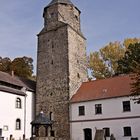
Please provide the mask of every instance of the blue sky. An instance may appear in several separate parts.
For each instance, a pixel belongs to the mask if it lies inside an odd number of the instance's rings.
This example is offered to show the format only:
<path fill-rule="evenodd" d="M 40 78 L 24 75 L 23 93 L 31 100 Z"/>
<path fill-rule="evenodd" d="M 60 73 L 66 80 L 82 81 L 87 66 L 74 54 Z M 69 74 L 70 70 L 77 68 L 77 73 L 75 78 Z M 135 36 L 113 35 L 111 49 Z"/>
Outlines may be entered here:
<path fill-rule="evenodd" d="M 140 38 L 140 0 L 71 0 L 81 11 L 81 21 L 82 31 L 87 39 L 87 52 L 97 51 L 111 41 L 122 41 L 126 38 L 133 38 L 135 37 Z M 43 26 L 43 19 L 42 17 L 43 9 L 51 0 L 0 0 L 0 56 L 5 57 L 9 57 L 12 59 L 16 57 L 25 56 L 29 56 L 33 58 L 36 66 L 37 37 L 38 32 L 39 33 Z"/>

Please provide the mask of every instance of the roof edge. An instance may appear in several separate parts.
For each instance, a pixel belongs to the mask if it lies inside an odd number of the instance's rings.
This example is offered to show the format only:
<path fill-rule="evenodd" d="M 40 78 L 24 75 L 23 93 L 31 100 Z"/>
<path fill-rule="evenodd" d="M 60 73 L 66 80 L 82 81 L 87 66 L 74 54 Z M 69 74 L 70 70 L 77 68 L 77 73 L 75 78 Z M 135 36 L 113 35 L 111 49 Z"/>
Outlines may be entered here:
<path fill-rule="evenodd" d="M 129 94 L 127 95 L 118 96 L 110 97 L 103 98 L 97 99 L 85 100 L 81 101 L 83 100 L 79 101 L 70 101 L 70 104 L 72 104 L 84 102 L 90 102 L 100 100 L 104 100 L 116 98 L 127 97 L 128 97 L 132 94 Z"/>

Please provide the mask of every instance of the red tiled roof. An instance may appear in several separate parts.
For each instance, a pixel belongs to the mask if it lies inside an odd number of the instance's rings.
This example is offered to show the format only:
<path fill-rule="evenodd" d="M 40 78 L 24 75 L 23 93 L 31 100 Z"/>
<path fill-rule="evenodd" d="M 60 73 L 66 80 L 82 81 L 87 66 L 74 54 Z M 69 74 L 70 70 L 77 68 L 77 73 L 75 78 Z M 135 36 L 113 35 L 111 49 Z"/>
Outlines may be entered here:
<path fill-rule="evenodd" d="M 114 77 L 106 79 L 98 80 L 87 82 L 82 83 L 81 87 L 79 89 L 76 94 L 72 96 L 71 102 L 78 102 L 94 100 L 103 99 L 118 97 L 130 95 L 131 86 L 130 83 L 132 83 L 131 79 L 129 75 L 124 75 L 122 76 Z"/>

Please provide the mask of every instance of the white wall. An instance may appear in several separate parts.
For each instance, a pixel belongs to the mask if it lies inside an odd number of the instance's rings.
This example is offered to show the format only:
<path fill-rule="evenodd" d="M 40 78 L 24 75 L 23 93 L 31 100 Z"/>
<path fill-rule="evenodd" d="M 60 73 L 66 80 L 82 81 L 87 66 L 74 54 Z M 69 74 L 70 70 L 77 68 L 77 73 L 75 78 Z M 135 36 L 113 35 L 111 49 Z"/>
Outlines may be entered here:
<path fill-rule="evenodd" d="M 3 135 L 5 138 L 9 138 L 11 133 L 12 135 L 13 133 L 13 137 L 16 137 L 16 139 L 22 138 L 24 130 L 24 96 L 20 96 L 8 93 L 7 93 L 0 91 L 0 128 L 2 128 L 3 130 L 3 128 L 5 125 L 8 126 L 8 130 L 6 131 L 2 130 L 2 137 Z M 19 97 L 21 99 L 22 103 L 22 108 L 20 109 L 16 108 L 16 98 Z M 16 130 L 16 120 L 18 117 L 21 121 L 21 130 Z"/>
<path fill-rule="evenodd" d="M 33 93 L 29 91 L 27 91 L 26 94 L 27 94 L 26 99 L 26 128 L 25 135 L 26 133 L 26 138 L 30 138 L 31 136 L 31 124 L 30 124 L 33 119 L 34 121 L 34 103 L 35 101 L 34 100 L 35 96 L 34 98 L 34 93 Z"/>
<path fill-rule="evenodd" d="M 95 128 L 100 129 L 104 128 L 105 127 L 109 127 L 110 129 L 110 133 L 112 133 L 115 135 L 116 139 L 117 140 L 130 140 L 130 137 L 124 137 L 123 127 L 130 126 L 131 128 L 132 133 L 132 137 L 138 137 L 140 140 L 140 131 L 139 133 L 140 127 L 140 105 L 136 104 L 135 105 L 133 101 L 129 101 L 131 102 L 131 112 L 123 112 L 123 110 L 122 101 L 126 101 L 131 100 L 127 97 L 123 97 L 119 98 L 115 98 L 103 100 L 100 100 L 85 102 L 71 104 L 70 109 L 71 130 L 71 134 L 72 140 L 84 140 L 84 134 L 83 129 L 87 128 L 91 128 L 93 133 L 93 137 L 94 139 L 95 132 Z M 95 112 L 95 104 L 102 104 L 102 114 L 100 115 L 96 115 Z M 83 116 L 79 116 L 78 112 L 79 114 L 78 107 L 81 106 L 85 106 L 85 115 Z M 125 118 L 126 117 L 133 117 L 130 119 L 116 119 L 119 118 L 121 117 Z M 139 118 L 132 118 L 136 116 L 139 116 Z M 103 120 L 101 119 L 106 119 L 108 118 L 110 120 Z"/>
<path fill-rule="evenodd" d="M 5 140 L 10 137 L 10 134 L 12 134 L 15 139 L 22 139 L 24 132 L 26 136 L 27 139 L 28 137 L 28 140 L 31 136 L 31 122 L 34 118 L 34 93 L 27 91 L 26 92 L 26 99 L 25 101 L 25 96 L 22 96 L 13 94 L 0 91 L 0 128 L 4 129 L 3 128 L 4 126 L 8 126 L 8 131 L 6 131 L 2 130 L 2 136 L 6 137 L 5 138 Z M 20 109 L 16 108 L 16 98 L 19 97 L 21 99 L 22 103 L 22 108 Z M 16 120 L 18 117 L 21 121 L 21 130 L 15 130 Z M 25 102 L 26 104 L 26 110 L 25 109 Z M 26 112 L 25 114 L 25 110 Z"/>

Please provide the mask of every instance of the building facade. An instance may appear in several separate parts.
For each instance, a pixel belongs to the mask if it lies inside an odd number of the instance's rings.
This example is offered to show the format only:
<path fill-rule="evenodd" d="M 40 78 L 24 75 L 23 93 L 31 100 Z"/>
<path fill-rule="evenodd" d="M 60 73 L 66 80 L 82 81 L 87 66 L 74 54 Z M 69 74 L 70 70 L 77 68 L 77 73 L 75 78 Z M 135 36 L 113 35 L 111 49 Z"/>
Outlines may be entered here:
<path fill-rule="evenodd" d="M 81 32 L 80 25 L 80 12 L 77 7 L 74 6 L 70 0 L 53 0 L 46 8 L 45 6 L 43 15 L 44 19 L 44 26 L 42 30 L 38 36 L 38 43 L 37 66 L 37 77 L 36 100 L 36 113 L 38 114 L 41 110 L 54 121 L 52 128 L 52 133 L 55 139 L 70 140 L 70 134 L 69 111 L 69 103 L 70 99 L 80 86 L 82 82 L 87 80 L 87 76 L 86 47 L 85 38 Z"/>
<path fill-rule="evenodd" d="M 53 122 L 52 126 L 49 130 L 49 135 L 46 131 L 48 129 L 46 124 L 45 132 L 43 139 L 41 133 L 38 133 L 37 137 L 41 137 L 41 140 L 46 139 L 46 135 L 51 136 L 47 139 L 58 140 L 98 140 L 100 136 L 102 140 L 110 140 L 112 136 L 117 140 L 129 140 L 131 139 L 136 140 L 140 139 L 140 116 L 139 105 L 134 103 L 129 96 L 131 88 L 130 86 L 131 80 L 129 76 L 120 76 L 107 79 L 92 81 L 87 81 L 87 73 L 86 40 L 81 31 L 80 20 L 80 10 L 69 0 L 52 0 L 44 9 L 43 17 L 44 19 L 44 26 L 42 30 L 38 35 L 37 71 L 37 83 L 23 79 L 1 72 L 0 73 L 0 111 L 2 115 L 0 115 L 0 139 L 3 138 L 6 140 L 11 139 L 19 140 L 24 138 L 29 139 L 31 136 L 31 127 L 30 123 L 34 120 L 34 112 L 37 116 L 39 113 L 46 117 L 48 122 Z M 44 129 L 44 127 L 38 127 L 38 119 L 37 121 L 37 129 L 32 129 L 32 131 L 36 131 L 38 129 Z M 44 121 L 44 117 L 39 121 L 40 122 Z M 46 114 L 40 113 L 42 110 Z M 39 130 L 38 130 L 38 132 L 44 132 Z M 35 83 L 36 85 L 36 92 L 35 89 Z M 43 122 L 41 125 L 44 126 Z"/>
<path fill-rule="evenodd" d="M 2 137 L 6 140 L 13 138 L 17 140 L 25 138 L 28 139 L 31 137 L 31 127 L 30 123 L 34 118 L 34 106 L 35 82 L 33 82 L 29 80 L 21 79 L 19 78 L 3 72 L 0 72 L 0 113 L 1 111 L 0 120 L 0 137 Z"/>
<path fill-rule="evenodd" d="M 131 80 L 129 76 L 125 76 L 121 76 L 107 79 L 83 83 L 82 85 L 77 92 L 73 97 L 71 100 L 70 110 L 71 114 L 70 123 L 71 121 L 71 140 L 90 140 L 94 139 L 97 131 L 100 130 L 104 130 L 104 134 L 106 138 L 106 140 L 110 140 L 111 134 L 113 134 L 116 139 L 117 140 L 130 140 L 131 138 L 135 138 L 136 140 L 140 139 L 140 135 L 139 131 L 140 127 L 140 117 L 139 104 L 135 104 L 131 99 L 131 97 L 129 97 L 131 88 L 130 86 Z"/>

